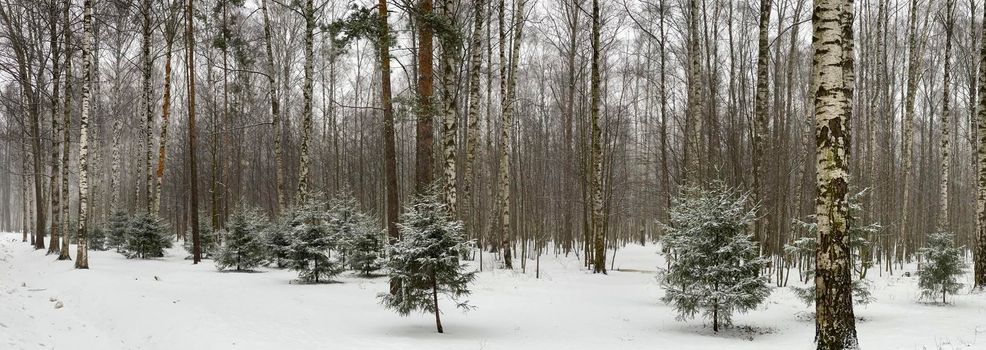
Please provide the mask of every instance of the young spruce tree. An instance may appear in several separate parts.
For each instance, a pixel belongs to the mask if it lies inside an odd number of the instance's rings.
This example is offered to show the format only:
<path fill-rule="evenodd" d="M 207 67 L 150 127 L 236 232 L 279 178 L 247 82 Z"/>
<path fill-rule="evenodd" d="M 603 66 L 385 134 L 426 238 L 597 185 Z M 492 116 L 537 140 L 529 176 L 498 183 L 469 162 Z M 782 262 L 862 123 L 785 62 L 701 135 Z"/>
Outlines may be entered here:
<path fill-rule="evenodd" d="M 662 239 L 663 245 L 662 249 L 670 261 L 669 267 L 661 273 L 661 281 L 666 293 L 662 300 L 677 308 L 679 320 L 688 320 L 700 312 L 712 322 L 714 331 L 731 324 L 731 316 L 735 311 L 744 312 L 754 309 L 766 299 L 770 292 L 767 279 L 760 274 L 768 260 L 760 256 L 757 245 L 752 241 L 747 229 L 756 217 L 756 211 L 747 207 L 748 195 L 715 182 L 706 190 L 695 188 L 686 189 L 674 202 L 670 214 L 670 222 L 664 225 L 667 233 Z"/>
<path fill-rule="evenodd" d="M 122 253 L 126 245 L 129 222 L 129 218 L 125 211 L 116 210 L 111 213 L 107 223 L 108 236 L 107 241 L 107 245 L 118 252 Z"/>
<path fill-rule="evenodd" d="M 343 267 L 336 257 L 331 256 L 331 251 L 337 247 L 337 239 L 327 230 L 325 204 L 320 194 L 311 193 L 305 198 L 303 203 L 294 208 L 292 217 L 289 224 L 291 229 L 290 243 L 286 248 L 286 259 L 289 267 L 298 272 L 300 281 L 307 283 L 317 283 L 326 282 L 343 271 Z"/>
<path fill-rule="evenodd" d="M 919 250 L 925 261 L 918 272 L 919 280 L 919 286 L 922 290 L 922 297 L 933 300 L 940 294 L 943 305 L 946 302 L 946 294 L 956 294 L 963 285 L 957 280 L 962 274 L 966 266 L 961 254 L 962 248 L 955 246 L 952 234 L 943 232 L 930 234 L 927 239 L 927 246 Z"/>
<path fill-rule="evenodd" d="M 383 266 L 383 232 L 372 218 L 358 210 L 355 199 L 351 195 L 345 194 L 335 199 L 331 202 L 327 226 L 330 235 L 338 238 L 340 248 L 345 254 L 346 261 L 351 268 L 364 276 L 368 276 Z"/>
<path fill-rule="evenodd" d="M 155 216 L 144 213 L 132 217 L 128 226 L 126 243 L 122 253 L 129 258 L 139 258 L 144 259 L 164 256 L 164 249 L 172 247 L 172 242 L 169 235 L 165 232 L 165 225 L 161 219 Z"/>
<path fill-rule="evenodd" d="M 264 227 L 264 217 L 258 210 L 242 208 L 236 210 L 230 218 L 227 225 L 225 238 L 215 257 L 216 266 L 220 270 L 232 269 L 236 271 L 249 271 L 261 265 L 265 257 L 264 246 L 260 234 Z"/>
<path fill-rule="evenodd" d="M 475 271 L 469 271 L 459 260 L 460 253 L 469 249 L 472 245 L 464 233 L 462 222 L 452 218 L 434 189 L 419 195 L 405 211 L 398 225 L 402 238 L 388 248 L 389 258 L 388 263 L 391 285 L 397 287 L 394 293 L 382 293 L 378 296 L 385 307 L 395 310 L 398 314 L 405 316 L 416 310 L 434 314 L 438 333 L 443 333 L 437 296 L 443 295 L 455 301 L 457 307 L 467 310 L 471 308 L 467 301 L 459 302 L 460 299 L 470 294 L 468 286 L 475 278 Z"/>

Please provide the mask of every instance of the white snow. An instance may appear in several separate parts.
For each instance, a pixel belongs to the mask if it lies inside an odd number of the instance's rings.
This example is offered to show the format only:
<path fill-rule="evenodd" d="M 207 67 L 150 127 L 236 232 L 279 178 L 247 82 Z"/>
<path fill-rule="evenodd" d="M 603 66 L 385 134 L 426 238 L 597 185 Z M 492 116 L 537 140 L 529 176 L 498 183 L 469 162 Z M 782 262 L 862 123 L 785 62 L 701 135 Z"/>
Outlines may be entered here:
<path fill-rule="evenodd" d="M 485 269 L 478 278 L 469 301 L 478 308 L 464 314 L 445 301 L 442 319 L 446 334 L 436 333 L 432 314 L 401 317 L 379 305 L 376 295 L 387 290 L 386 278 L 363 279 L 346 272 L 337 284 L 293 285 L 294 272 L 270 269 L 255 273 L 218 273 L 210 260 L 193 266 L 180 248 L 172 249 L 165 258 L 153 260 L 128 260 L 114 252 L 90 252 L 90 270 L 75 270 L 70 262 L 59 261 L 20 242 L 20 234 L 0 234 L 0 349 L 459 349 L 594 349 L 813 349 L 814 325 L 810 310 L 785 288 L 776 288 L 763 308 L 734 317 L 735 327 L 716 334 L 700 319 L 678 322 L 672 309 L 658 300 L 662 294 L 655 277 L 656 267 L 664 264 L 656 246 L 630 246 L 616 253 L 616 270 L 604 276 L 587 273 L 575 256 L 542 256 L 541 279 L 534 279 L 534 261 L 528 261 L 528 272 Z M 872 270 L 874 303 L 856 308 L 858 334 L 863 349 L 986 349 L 986 294 L 970 294 L 967 287 L 946 306 L 919 302 L 916 277 L 880 276 Z M 969 285 L 971 273 L 962 281 Z M 904 269 L 913 273 L 914 265 Z"/>

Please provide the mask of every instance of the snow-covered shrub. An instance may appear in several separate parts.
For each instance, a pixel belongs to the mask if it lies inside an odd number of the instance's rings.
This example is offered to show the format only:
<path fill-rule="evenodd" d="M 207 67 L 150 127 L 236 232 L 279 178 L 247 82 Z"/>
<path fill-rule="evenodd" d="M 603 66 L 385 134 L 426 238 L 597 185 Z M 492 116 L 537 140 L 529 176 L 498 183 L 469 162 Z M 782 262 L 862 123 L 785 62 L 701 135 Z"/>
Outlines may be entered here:
<path fill-rule="evenodd" d="M 331 235 L 326 226 L 326 206 L 320 195 L 310 194 L 308 199 L 293 209 L 293 215 L 289 223 L 291 229 L 290 242 L 286 252 L 286 259 L 289 268 L 298 272 L 300 281 L 311 283 L 327 282 L 343 271 L 343 267 L 338 258 L 331 255 L 331 251 L 336 248 L 337 240 Z"/>
<path fill-rule="evenodd" d="M 214 257 L 219 248 L 217 232 L 213 229 L 210 218 L 205 215 L 199 215 L 199 240 L 201 257 L 204 258 L 210 259 Z M 187 259 L 191 259 L 194 253 L 193 248 L 193 242 L 191 229 L 189 227 L 189 231 L 186 233 L 185 240 L 183 243 L 183 247 L 188 254 Z"/>
<path fill-rule="evenodd" d="M 264 226 L 265 219 L 259 211 L 251 209 L 239 208 L 233 214 L 227 223 L 225 238 L 215 257 L 216 266 L 220 271 L 231 268 L 237 271 L 251 270 L 260 265 L 264 259 L 264 247 L 261 237 L 261 232 Z"/>
<path fill-rule="evenodd" d="M 398 226 L 401 233 L 401 239 L 388 247 L 388 262 L 391 293 L 380 294 L 381 303 L 404 317 L 414 311 L 421 311 L 436 314 L 437 331 L 442 332 L 439 308 L 435 295 L 441 294 L 455 301 L 457 307 L 468 310 L 471 306 L 465 301 L 459 302 L 460 299 L 469 295 L 469 284 L 475 280 L 475 271 L 467 271 L 467 267 L 460 263 L 460 252 L 472 246 L 472 241 L 468 240 L 464 232 L 462 222 L 454 219 L 449 215 L 446 205 L 432 192 L 418 196 L 405 211 Z"/>
<path fill-rule="evenodd" d="M 169 234 L 166 232 L 165 225 L 161 219 L 155 216 L 144 213 L 136 215 L 129 220 L 126 237 L 126 242 L 122 253 L 129 258 L 145 258 L 162 257 L 164 254 L 164 249 L 169 248 L 173 245 Z"/>
<path fill-rule="evenodd" d="M 382 231 L 372 218 L 358 210 L 355 199 L 349 195 L 342 195 L 331 202 L 327 226 L 329 234 L 337 238 L 341 250 L 345 255 L 345 260 L 352 269 L 365 276 L 369 275 L 383 267 L 383 244 Z"/>
<path fill-rule="evenodd" d="M 108 247 L 114 249 L 119 252 L 122 252 L 126 244 L 128 227 L 130 219 L 126 212 L 118 210 L 111 212 L 107 225 L 107 229 L 108 233 L 107 242 Z"/>
<path fill-rule="evenodd" d="M 862 277 L 865 272 L 872 264 L 862 252 L 867 251 L 871 245 L 869 238 L 878 233 L 883 227 L 878 223 L 871 223 L 867 225 L 861 225 L 857 223 L 857 218 L 863 213 L 862 198 L 870 192 L 866 189 L 849 196 L 848 216 L 850 221 L 849 233 L 849 242 L 854 273 L 852 277 L 851 287 L 853 296 L 853 302 L 857 304 L 868 304 L 874 300 L 870 291 L 870 282 Z M 812 214 L 807 222 L 795 218 L 792 225 L 804 232 L 805 236 L 797 239 L 784 247 L 785 253 L 794 258 L 805 257 L 806 262 L 803 273 L 807 282 L 804 286 L 793 286 L 789 288 L 807 305 L 811 305 L 815 303 L 814 266 L 815 256 L 817 249 L 817 225 Z"/>
<path fill-rule="evenodd" d="M 751 239 L 747 229 L 756 218 L 756 209 L 748 209 L 747 203 L 749 195 L 718 183 L 712 183 L 707 190 L 689 188 L 674 200 L 670 214 L 670 222 L 663 225 L 667 233 L 662 239 L 662 248 L 670 262 L 668 269 L 662 269 L 660 279 L 666 293 L 662 300 L 674 306 L 677 311 L 679 320 L 688 320 L 700 313 L 712 321 L 714 331 L 718 331 L 720 326 L 730 326 L 733 312 L 745 312 L 753 309 L 765 301 L 769 294 L 768 280 L 760 273 L 769 261 L 760 256 L 758 247 Z"/>
<path fill-rule="evenodd" d="M 922 290 L 922 298 L 934 300 L 940 295 L 943 305 L 947 294 L 956 294 L 963 285 L 957 281 L 966 267 L 961 255 L 962 248 L 955 246 L 952 233 L 940 232 L 928 235 L 927 245 L 919 250 L 925 261 L 918 272 L 919 280 L 919 286 Z"/>

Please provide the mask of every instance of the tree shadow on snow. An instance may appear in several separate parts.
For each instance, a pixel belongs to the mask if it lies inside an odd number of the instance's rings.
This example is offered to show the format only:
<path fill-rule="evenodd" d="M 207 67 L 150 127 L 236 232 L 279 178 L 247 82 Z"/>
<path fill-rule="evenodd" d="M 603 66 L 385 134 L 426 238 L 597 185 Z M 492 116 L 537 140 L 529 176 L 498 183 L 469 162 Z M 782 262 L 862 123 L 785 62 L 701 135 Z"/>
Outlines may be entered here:
<path fill-rule="evenodd" d="M 728 327 L 721 327 L 719 332 L 714 332 L 711 324 L 705 325 L 683 325 L 670 330 L 684 334 L 695 334 L 712 337 L 727 339 L 734 339 L 739 340 L 752 341 L 761 336 L 777 333 L 778 329 L 771 327 L 762 327 L 742 325 L 735 325 Z"/>

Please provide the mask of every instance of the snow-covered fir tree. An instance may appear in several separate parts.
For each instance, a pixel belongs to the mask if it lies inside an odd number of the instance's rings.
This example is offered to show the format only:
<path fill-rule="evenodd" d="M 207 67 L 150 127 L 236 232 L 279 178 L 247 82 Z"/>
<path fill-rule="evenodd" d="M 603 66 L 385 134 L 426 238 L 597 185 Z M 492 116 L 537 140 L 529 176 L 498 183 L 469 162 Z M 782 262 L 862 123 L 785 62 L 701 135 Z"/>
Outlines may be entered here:
<path fill-rule="evenodd" d="M 926 246 L 918 251 L 925 259 L 918 272 L 919 280 L 919 286 L 922 290 L 922 297 L 931 300 L 937 299 L 940 295 L 942 303 L 946 303 L 946 294 L 956 294 L 963 285 L 958 281 L 967 265 L 962 258 L 962 248 L 955 246 L 952 233 L 938 232 L 928 235 Z"/>
<path fill-rule="evenodd" d="M 122 253 L 129 258 L 139 258 L 143 259 L 157 257 L 163 257 L 164 249 L 172 247 L 172 241 L 166 231 L 166 227 L 163 221 L 158 217 L 144 213 L 140 213 L 131 218 L 127 230 L 127 237 L 125 246 Z"/>
<path fill-rule="evenodd" d="M 212 227 L 211 220 L 207 215 L 199 215 L 199 224 L 200 250 L 202 258 L 214 258 L 219 249 L 218 234 Z M 185 259 L 192 259 L 193 251 L 193 243 L 191 238 L 191 228 L 186 235 L 187 239 L 184 240 L 183 247 L 188 255 Z"/>
<path fill-rule="evenodd" d="M 95 226 L 87 235 L 88 243 L 88 247 L 90 250 L 103 251 L 107 249 L 107 239 L 106 232 L 103 228 L 99 226 Z"/>
<path fill-rule="evenodd" d="M 853 302 L 857 304 L 867 304 L 873 301 L 870 289 L 870 282 L 864 278 L 866 271 L 872 264 L 863 252 L 869 250 L 871 245 L 869 238 L 877 234 L 883 227 L 878 223 L 872 223 L 865 225 L 858 224 L 857 218 L 863 213 L 863 199 L 869 192 L 868 188 L 849 196 L 849 209 L 848 216 L 851 220 L 849 230 L 850 246 L 852 259 L 851 263 L 853 267 L 852 292 Z M 814 216 L 810 216 L 808 221 L 794 219 L 793 224 L 795 228 L 803 232 L 803 236 L 785 245 L 784 250 L 790 257 L 804 260 L 804 264 L 799 265 L 805 284 L 801 286 L 790 286 L 791 290 L 807 305 L 811 305 L 815 303 L 814 266 L 814 261 L 817 248 L 817 241 L 816 237 L 817 225 L 814 220 Z"/>
<path fill-rule="evenodd" d="M 457 307 L 468 310 L 471 306 L 465 301 L 459 301 L 470 294 L 469 285 L 476 278 L 475 271 L 469 271 L 466 265 L 460 263 L 460 253 L 470 248 L 473 244 L 465 235 L 462 222 L 452 218 L 434 190 L 419 196 L 405 210 L 398 225 L 402 239 L 388 247 L 388 261 L 387 265 L 393 293 L 379 295 L 383 304 L 404 317 L 414 311 L 419 311 L 435 314 L 438 333 L 443 332 L 437 295 L 443 295 L 455 301 Z"/>
<path fill-rule="evenodd" d="M 687 320 L 700 313 L 712 322 L 713 330 L 718 333 L 720 326 L 730 326 L 733 312 L 745 312 L 753 309 L 762 303 L 770 293 L 767 279 L 759 274 L 769 260 L 760 256 L 757 245 L 752 241 L 747 229 L 756 218 L 756 210 L 747 208 L 748 195 L 718 183 L 712 183 L 707 190 L 688 188 L 674 200 L 670 214 L 670 222 L 664 225 L 667 233 L 662 239 L 662 249 L 670 261 L 669 268 L 661 270 L 661 284 L 667 290 L 662 300 L 674 306 L 678 312 L 678 319 Z"/>
<path fill-rule="evenodd" d="M 290 242 L 286 251 L 286 258 L 288 267 L 298 272 L 298 279 L 303 282 L 310 283 L 327 282 L 344 270 L 343 266 L 338 257 L 331 254 L 337 245 L 337 239 L 328 230 L 326 224 L 326 205 L 320 194 L 309 194 L 304 202 L 294 208 L 290 224 L 291 229 Z"/>
<path fill-rule="evenodd" d="M 367 277 L 381 268 L 384 263 L 383 256 L 384 245 L 383 232 L 372 218 L 358 210 L 355 199 L 350 194 L 343 194 L 331 201 L 327 225 L 329 233 L 338 239 L 339 246 L 345 255 L 345 262 L 355 271 Z"/>
<path fill-rule="evenodd" d="M 265 219 L 261 213 L 254 209 L 248 209 L 241 207 L 234 212 L 227 223 L 225 238 L 215 257 L 215 262 L 218 270 L 232 269 L 236 271 L 246 271 L 254 269 L 262 263 L 265 257 L 264 247 L 261 235 L 264 225 Z"/>
<path fill-rule="evenodd" d="M 277 268 L 282 268 L 286 266 L 288 256 L 288 252 L 291 244 L 291 221 L 294 214 L 289 211 L 269 223 L 262 233 L 262 239 L 268 264 L 274 264 Z"/>
<path fill-rule="evenodd" d="M 130 218 L 125 211 L 117 210 L 111 213 L 107 222 L 107 243 L 108 247 L 114 249 L 118 252 L 122 252 L 127 242 L 127 235 Z"/>

